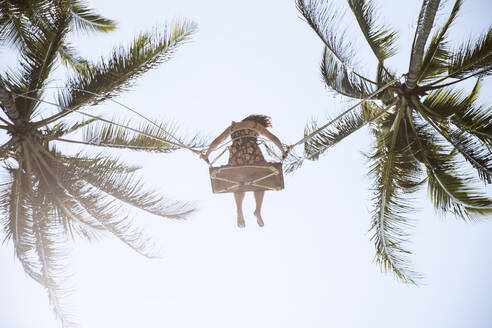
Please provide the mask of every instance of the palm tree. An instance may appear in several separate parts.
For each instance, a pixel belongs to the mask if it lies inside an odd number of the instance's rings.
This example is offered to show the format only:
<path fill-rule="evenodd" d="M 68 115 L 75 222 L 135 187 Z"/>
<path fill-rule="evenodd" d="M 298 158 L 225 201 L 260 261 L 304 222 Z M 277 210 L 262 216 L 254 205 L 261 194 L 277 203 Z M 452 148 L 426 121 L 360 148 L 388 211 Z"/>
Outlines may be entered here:
<path fill-rule="evenodd" d="M 136 127 L 128 127 L 124 121 L 113 123 L 92 114 L 78 121 L 71 117 L 76 113 L 113 98 L 130 86 L 134 79 L 163 62 L 196 31 L 195 25 L 187 21 L 177 22 L 165 30 L 139 34 L 129 46 L 116 48 L 107 59 L 91 62 L 80 57 L 67 39 L 73 31 L 106 32 L 116 29 L 115 22 L 98 15 L 81 1 L 37 0 L 0 2 L 0 46 L 18 53 L 19 66 L 0 75 L 0 130 L 5 132 L 5 143 L 0 146 L 0 155 L 5 175 L 0 186 L 1 220 L 7 241 L 12 241 L 16 255 L 28 275 L 47 289 L 51 306 L 65 328 L 77 325 L 65 302 L 66 242 L 78 236 L 92 240 L 107 230 L 138 252 L 148 257 L 155 256 L 152 241 L 134 223 L 128 211 L 132 208 L 165 218 L 182 219 L 194 210 L 189 203 L 170 201 L 152 190 L 147 190 L 135 174 L 137 167 L 123 163 L 117 158 L 104 153 L 78 153 L 74 155 L 64 154 L 57 146 L 64 142 L 78 143 L 98 147 L 109 147 L 166 153 L 183 146 L 194 147 L 194 140 L 187 141 L 173 137 L 174 127 L 161 123 L 146 123 Z M 60 89 L 53 95 L 45 94 L 58 62 L 65 63 L 71 75 Z M 56 104 L 58 111 L 53 112 L 50 103 Z"/>
<path fill-rule="evenodd" d="M 374 140 L 370 156 L 370 174 L 373 180 L 373 205 L 371 230 L 376 249 L 376 260 L 384 271 L 391 271 L 404 282 L 417 283 L 419 275 L 411 269 L 405 244 L 410 224 L 406 217 L 414 208 L 411 199 L 422 186 L 427 184 L 431 201 L 438 212 L 452 214 L 460 218 L 467 219 L 492 213 L 492 201 L 481 186 L 480 180 L 486 184 L 492 183 L 492 108 L 477 103 L 481 80 L 492 73 L 492 27 L 478 38 L 464 41 L 456 49 L 451 49 L 448 42 L 449 30 L 458 15 L 463 1 L 456 0 L 447 19 L 441 27 L 437 28 L 429 42 L 429 36 L 434 26 L 434 19 L 440 7 L 439 0 L 423 0 L 412 45 L 408 69 L 402 79 L 384 62 L 396 53 L 395 42 L 398 34 L 377 21 L 377 10 L 372 0 L 346 0 L 362 33 L 377 61 L 375 79 L 366 78 L 354 65 L 354 51 L 344 31 L 340 31 L 342 13 L 331 1 L 313 0 L 297 0 L 296 4 L 306 21 L 324 43 L 321 71 L 324 83 L 336 93 L 349 98 L 362 100 L 361 105 L 329 127 L 321 130 L 305 143 L 305 157 L 316 161 L 322 153 L 341 140 L 369 123 Z M 468 79 L 476 79 L 474 86 L 468 93 L 452 86 Z M 307 134 L 318 130 L 318 125 L 314 123 L 307 128 Z M 387 88 L 370 99 L 371 94 L 383 87 Z"/>

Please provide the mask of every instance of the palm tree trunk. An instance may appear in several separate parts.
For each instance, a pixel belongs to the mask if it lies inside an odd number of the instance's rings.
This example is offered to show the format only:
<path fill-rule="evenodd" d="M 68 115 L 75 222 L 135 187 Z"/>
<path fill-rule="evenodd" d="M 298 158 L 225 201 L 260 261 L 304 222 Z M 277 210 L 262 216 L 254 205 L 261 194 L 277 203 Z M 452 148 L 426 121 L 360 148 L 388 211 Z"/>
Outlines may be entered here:
<path fill-rule="evenodd" d="M 407 72 L 406 86 L 411 89 L 415 88 L 418 74 L 421 64 L 426 43 L 434 22 L 435 16 L 440 4 L 440 0 L 424 0 L 419 17 L 419 21 L 416 30 L 412 50 L 408 74 Z"/>
<path fill-rule="evenodd" d="M 9 118 L 13 119 L 17 119 L 19 116 L 19 114 L 16 108 L 16 106 L 13 98 L 9 91 L 5 88 L 4 82 L 0 80 L 0 102 L 5 111 Z"/>

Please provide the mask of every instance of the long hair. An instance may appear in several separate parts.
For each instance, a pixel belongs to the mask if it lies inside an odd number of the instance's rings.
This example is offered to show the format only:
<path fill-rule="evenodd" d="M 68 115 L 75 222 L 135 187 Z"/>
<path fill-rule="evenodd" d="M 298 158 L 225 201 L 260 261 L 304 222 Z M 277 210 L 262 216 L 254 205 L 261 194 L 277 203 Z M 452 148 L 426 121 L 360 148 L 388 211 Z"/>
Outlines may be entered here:
<path fill-rule="evenodd" d="M 251 121 L 256 122 L 262 125 L 266 128 L 270 127 L 272 126 L 271 121 L 271 117 L 265 115 L 261 115 L 253 114 L 254 115 L 250 115 L 242 120 L 243 121 Z"/>

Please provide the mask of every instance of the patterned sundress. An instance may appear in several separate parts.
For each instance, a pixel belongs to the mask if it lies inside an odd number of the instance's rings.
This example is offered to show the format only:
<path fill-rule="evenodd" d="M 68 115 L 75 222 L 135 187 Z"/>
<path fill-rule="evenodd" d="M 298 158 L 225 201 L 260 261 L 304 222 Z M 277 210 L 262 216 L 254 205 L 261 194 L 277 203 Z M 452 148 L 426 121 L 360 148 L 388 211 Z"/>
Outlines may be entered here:
<path fill-rule="evenodd" d="M 257 138 L 259 134 L 255 130 L 249 129 L 240 129 L 242 130 L 237 130 L 231 133 L 232 144 L 230 147 L 230 155 L 228 164 L 234 166 L 249 165 L 262 164 L 266 163 L 262 153 L 259 147 Z"/>

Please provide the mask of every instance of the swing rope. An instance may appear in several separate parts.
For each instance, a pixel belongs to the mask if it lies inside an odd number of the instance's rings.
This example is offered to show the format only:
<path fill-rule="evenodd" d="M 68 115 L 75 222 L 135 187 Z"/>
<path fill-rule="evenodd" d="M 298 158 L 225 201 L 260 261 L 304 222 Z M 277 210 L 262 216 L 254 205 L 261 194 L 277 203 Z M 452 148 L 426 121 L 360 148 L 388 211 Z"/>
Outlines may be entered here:
<path fill-rule="evenodd" d="M 23 94 L 18 94 L 12 93 L 16 97 L 20 97 L 44 103 L 55 106 L 67 111 L 77 113 L 116 126 L 127 129 L 133 132 L 137 133 L 155 140 L 170 144 L 176 146 L 180 148 L 185 148 L 199 155 L 202 152 L 180 142 L 177 138 L 173 137 L 176 141 L 175 142 L 171 141 L 158 137 L 152 135 L 147 133 L 120 123 L 113 122 L 109 120 L 78 110 L 69 108 L 49 101 L 43 100 Z M 170 134 L 166 131 L 159 127 L 159 129 L 164 130 L 169 136 Z M 94 145 L 99 145 L 98 143 L 94 143 Z M 157 124 L 153 123 L 154 125 L 158 126 Z"/>
<path fill-rule="evenodd" d="M 129 107 L 117 101 L 110 99 L 109 100 L 129 110 L 155 126 L 176 141 L 170 141 L 147 133 L 120 123 L 116 123 L 111 121 L 76 109 L 72 109 L 55 103 L 26 95 L 26 93 L 20 94 L 11 93 L 15 97 L 20 97 L 44 103 L 55 106 L 63 110 L 80 114 L 113 125 L 124 128 L 152 139 L 173 145 L 180 148 L 184 148 L 200 156 L 203 160 L 207 162 L 202 156 L 204 149 L 199 150 L 184 144 L 178 139 L 148 118 Z M 351 111 L 353 110 L 364 102 L 371 99 L 397 82 L 402 78 L 400 77 L 389 82 L 340 114 L 336 117 L 293 144 L 287 146 L 286 155 L 279 162 L 283 162 L 292 149 L 310 139 Z M 269 153 L 279 158 L 263 140 L 262 142 Z M 98 96 L 103 96 L 101 95 L 90 91 L 79 89 L 73 89 L 79 91 L 84 92 Z M 211 165 L 226 151 L 228 147 L 225 147 L 221 154 L 211 163 L 208 164 Z M 101 145 L 97 143 L 93 143 L 93 145 Z M 49 87 L 52 88 L 63 88 L 61 87 Z M 59 140 L 63 142 L 67 140 Z M 29 92 L 34 92 L 34 90 Z"/>
<path fill-rule="evenodd" d="M 377 90 L 349 108 L 319 128 L 315 130 L 301 139 L 295 143 L 287 146 L 287 152 L 286 150 L 287 155 L 292 149 L 310 139 L 329 126 L 351 111 L 353 110 L 364 102 L 371 99 L 378 94 L 391 86 L 397 82 L 400 81 L 401 77 L 393 80 L 389 82 L 382 87 Z M 286 155 L 282 161 L 287 157 Z"/>
<path fill-rule="evenodd" d="M 148 118 L 132 108 L 116 100 L 112 99 L 106 99 L 126 109 L 142 118 L 154 126 L 181 145 L 182 143 L 175 137 L 160 126 Z M 46 87 L 44 88 L 36 89 L 29 91 L 23 93 L 19 95 L 14 94 L 14 96 L 23 96 L 30 93 L 42 90 L 51 89 L 66 89 L 66 87 Z M 103 98 L 105 97 L 105 95 L 86 90 L 71 87 L 70 89 L 73 90 L 86 93 L 97 96 Z"/>

